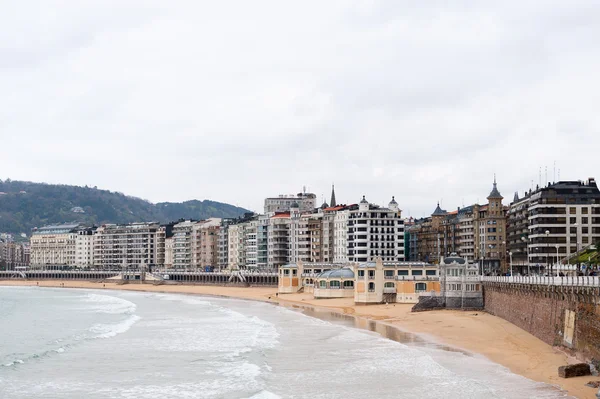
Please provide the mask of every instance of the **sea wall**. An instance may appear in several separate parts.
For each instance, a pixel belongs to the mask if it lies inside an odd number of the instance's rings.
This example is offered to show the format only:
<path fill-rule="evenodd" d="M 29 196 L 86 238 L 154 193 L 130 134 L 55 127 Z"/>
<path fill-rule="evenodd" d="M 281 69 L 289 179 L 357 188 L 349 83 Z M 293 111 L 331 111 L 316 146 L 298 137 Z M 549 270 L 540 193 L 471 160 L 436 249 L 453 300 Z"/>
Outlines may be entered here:
<path fill-rule="evenodd" d="M 595 359 L 600 359 L 600 287 L 586 287 L 524 284 L 493 282 L 483 282 L 485 310 L 514 324 L 549 344 L 567 347 L 573 349 L 578 357 L 586 360 Z"/>

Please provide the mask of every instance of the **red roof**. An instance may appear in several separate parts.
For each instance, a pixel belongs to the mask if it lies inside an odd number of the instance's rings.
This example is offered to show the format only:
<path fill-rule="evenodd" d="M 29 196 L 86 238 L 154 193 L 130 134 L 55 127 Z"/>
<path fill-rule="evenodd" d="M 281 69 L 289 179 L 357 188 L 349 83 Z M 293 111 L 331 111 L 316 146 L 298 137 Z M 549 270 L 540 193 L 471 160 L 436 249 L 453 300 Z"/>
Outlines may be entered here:
<path fill-rule="evenodd" d="M 288 212 L 280 212 L 282 213 L 277 213 L 273 216 L 270 218 L 288 218 L 290 217 L 290 213 Z"/>

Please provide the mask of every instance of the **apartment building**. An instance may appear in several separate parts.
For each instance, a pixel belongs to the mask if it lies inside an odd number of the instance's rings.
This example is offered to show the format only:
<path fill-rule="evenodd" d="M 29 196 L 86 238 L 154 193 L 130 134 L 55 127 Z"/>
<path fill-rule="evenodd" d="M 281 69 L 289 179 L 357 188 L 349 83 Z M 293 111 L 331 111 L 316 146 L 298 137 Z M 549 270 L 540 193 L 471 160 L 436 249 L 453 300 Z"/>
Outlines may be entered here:
<path fill-rule="evenodd" d="M 508 245 L 513 257 L 513 266 L 521 273 L 549 272 L 553 265 L 560 262 L 592 244 L 600 242 L 600 192 L 594 178 L 590 178 L 586 181 L 562 181 L 555 183 L 550 183 L 545 187 L 536 187 L 535 191 L 531 190 L 521 198 L 516 193 L 508 214 L 509 241 Z"/>
<path fill-rule="evenodd" d="M 277 269 L 281 266 L 289 263 L 290 255 L 290 227 L 291 221 L 290 212 L 276 212 L 270 219 L 268 229 L 268 268 L 273 269 Z"/>
<path fill-rule="evenodd" d="M 193 235 L 193 231 L 196 221 L 194 220 L 185 220 L 178 223 L 173 226 L 173 267 L 176 269 L 191 269 L 193 265 L 193 253 L 192 249 Z"/>
<path fill-rule="evenodd" d="M 93 267 L 94 263 L 94 234 L 96 230 L 95 228 L 82 228 L 77 231 L 76 238 L 75 248 L 76 256 L 76 264 L 78 267 L 87 268 Z"/>
<path fill-rule="evenodd" d="M 310 214 L 302 214 L 300 210 L 299 204 L 296 203 L 291 206 L 290 211 L 289 236 L 289 258 L 288 262 L 292 263 L 301 262 L 309 262 L 311 255 L 311 238 L 309 230 L 309 220 Z"/>
<path fill-rule="evenodd" d="M 266 198 L 264 204 L 264 214 L 272 214 L 278 212 L 289 212 L 292 205 L 297 204 L 301 213 L 308 212 L 312 212 L 316 207 L 316 195 L 312 193 L 307 193 L 304 191 L 295 195 L 280 195 L 277 197 Z"/>
<path fill-rule="evenodd" d="M 111 224 L 106 224 L 99 227 L 96 231 L 93 240 L 93 262 L 95 267 L 110 269 L 118 268 L 129 269 L 138 269 L 144 267 L 152 267 L 158 264 L 158 255 L 161 250 L 164 254 L 164 241 L 163 237 L 160 233 L 161 227 L 158 223 L 150 222 L 148 223 L 134 223 L 125 225 Z"/>
<path fill-rule="evenodd" d="M 348 262 L 348 228 L 349 214 L 351 206 L 337 206 L 337 207 L 325 209 L 334 215 L 333 218 L 333 263 L 344 263 Z"/>
<path fill-rule="evenodd" d="M 399 262 L 404 260 L 404 224 L 398 204 L 393 197 L 387 209 L 370 203 L 363 197 L 358 206 L 351 207 L 349 211 L 347 236 L 348 248 L 348 261 L 357 263 L 372 262 L 379 258 L 385 261 Z"/>
<path fill-rule="evenodd" d="M 430 217 L 416 220 L 409 229 L 411 260 L 429 262 L 438 264 L 442 258 L 454 253 L 471 263 L 478 262 L 485 273 L 497 273 L 508 270 L 508 246 L 506 240 L 506 216 L 507 208 L 502 205 L 503 197 L 498 190 L 495 178 L 492 189 L 487 198 L 488 203 L 483 205 L 475 204 L 448 212 L 441 208 L 439 202 Z"/>
<path fill-rule="evenodd" d="M 51 225 L 33 229 L 30 241 L 30 262 L 32 267 L 63 266 L 75 266 L 77 262 L 76 247 L 77 232 L 80 227 L 80 224 L 59 224 L 57 225 Z"/>

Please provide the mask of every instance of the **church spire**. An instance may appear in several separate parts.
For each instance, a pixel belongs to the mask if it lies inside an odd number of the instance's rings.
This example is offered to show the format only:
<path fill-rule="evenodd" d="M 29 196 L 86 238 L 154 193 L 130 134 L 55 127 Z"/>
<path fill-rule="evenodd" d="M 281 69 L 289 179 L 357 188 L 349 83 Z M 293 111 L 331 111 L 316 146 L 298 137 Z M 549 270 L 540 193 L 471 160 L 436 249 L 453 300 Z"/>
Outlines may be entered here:
<path fill-rule="evenodd" d="M 332 207 L 335 207 L 337 205 L 335 195 L 334 185 L 332 183 L 332 190 L 330 204 L 328 204 Z"/>

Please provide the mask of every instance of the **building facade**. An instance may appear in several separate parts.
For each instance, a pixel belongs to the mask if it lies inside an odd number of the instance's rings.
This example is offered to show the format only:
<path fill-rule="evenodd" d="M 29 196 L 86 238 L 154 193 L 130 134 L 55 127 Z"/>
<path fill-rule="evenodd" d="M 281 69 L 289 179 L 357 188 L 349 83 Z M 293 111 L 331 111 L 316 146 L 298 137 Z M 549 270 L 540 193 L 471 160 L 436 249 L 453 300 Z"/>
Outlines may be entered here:
<path fill-rule="evenodd" d="M 600 192 L 594 178 L 590 178 L 586 181 L 562 181 L 529 191 L 521 198 L 516 194 L 508 212 L 509 240 L 508 244 L 513 260 L 513 268 L 522 274 L 557 272 L 553 265 L 564 262 L 569 258 L 589 246 L 600 242 Z"/>
<path fill-rule="evenodd" d="M 80 227 L 78 224 L 62 224 L 60 225 L 51 225 L 34 229 L 30 241 L 30 262 L 32 267 L 69 266 L 75 266 L 77 262 L 76 247 L 77 232 Z"/>
<path fill-rule="evenodd" d="M 94 249 L 93 254 L 95 267 L 106 269 L 130 269 L 135 270 L 146 267 L 150 268 L 158 265 L 158 260 L 159 248 L 161 247 L 164 254 L 164 240 L 160 239 L 161 235 L 160 233 L 161 226 L 157 223 L 150 222 L 148 223 L 134 223 L 125 225 L 109 224 L 102 225 L 97 229 L 93 239 L 93 243 Z"/>
<path fill-rule="evenodd" d="M 347 238 L 348 246 L 348 261 L 358 263 L 371 262 L 380 257 L 385 261 L 404 261 L 404 221 L 401 217 L 401 212 L 394 197 L 386 209 L 369 203 L 364 196 L 358 206 L 351 207 L 348 216 Z"/>

